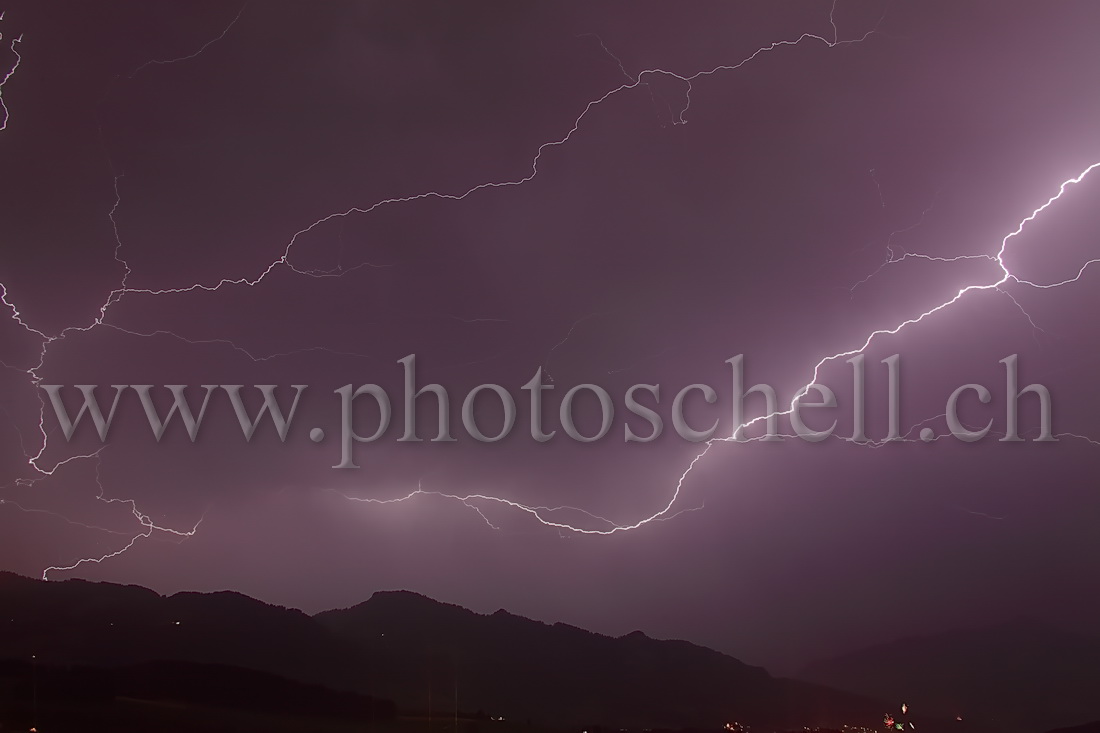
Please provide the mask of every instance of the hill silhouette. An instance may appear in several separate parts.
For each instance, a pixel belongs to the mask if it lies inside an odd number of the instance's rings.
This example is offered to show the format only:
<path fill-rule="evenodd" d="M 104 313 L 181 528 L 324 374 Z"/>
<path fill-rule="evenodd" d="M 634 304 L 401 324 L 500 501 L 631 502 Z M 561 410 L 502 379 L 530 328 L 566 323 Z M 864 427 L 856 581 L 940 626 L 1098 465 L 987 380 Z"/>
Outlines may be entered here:
<path fill-rule="evenodd" d="M 392 700 L 406 713 L 451 718 L 460 710 L 553 726 L 720 729 L 727 721 L 738 721 L 768 730 L 808 726 L 879 725 L 889 704 L 815 684 L 778 678 L 726 655 L 687 642 L 654 640 L 638 631 L 616 639 L 562 624 L 546 624 L 499 611 L 487 616 L 408 592 L 380 592 L 355 607 L 310 616 L 296 610 L 269 605 L 236 593 L 181 593 L 165 597 L 144 588 L 74 580 L 46 582 L 0 572 L 0 658 L 30 660 L 48 668 L 97 667 L 116 670 L 171 662 L 181 686 L 197 684 L 195 675 L 180 677 L 192 665 L 214 665 L 198 676 L 225 674 L 216 669 L 251 670 L 291 681 Z M 267 686 L 278 697 L 284 681 L 252 676 L 241 689 Z M 232 702 L 200 697 L 204 705 Z"/>
<path fill-rule="evenodd" d="M 272 606 L 237 593 L 179 593 L 165 598 L 146 588 L 75 580 L 45 582 L 8 573 L 0 573 L 0 650 L 5 658 L 29 659 L 33 653 L 43 665 L 119 666 L 166 660 L 228 665 L 272 673 L 294 679 L 346 689 L 344 670 L 355 663 L 359 656 L 302 611 Z"/>
<path fill-rule="evenodd" d="M 97 731 L 181 731 L 206 730 L 261 731 L 307 729 L 317 731 L 342 728 L 341 723 L 371 721 L 383 723 L 393 720 L 397 712 L 393 703 L 350 692 L 337 692 L 324 687 L 298 682 L 267 673 L 223 665 L 209 665 L 184 662 L 152 662 L 108 669 L 82 666 L 52 667 L 35 662 L 0 662 L 0 728 Z"/>
<path fill-rule="evenodd" d="M 1029 732 L 1074 726 L 1096 717 L 1100 694 L 1100 640 L 1055 628 L 1032 619 L 1020 619 L 1008 623 L 899 640 L 812 664 L 798 676 L 806 680 L 827 681 L 831 686 L 887 699 L 921 700 L 921 707 L 932 714 L 950 717 L 960 716 L 999 730 Z"/>

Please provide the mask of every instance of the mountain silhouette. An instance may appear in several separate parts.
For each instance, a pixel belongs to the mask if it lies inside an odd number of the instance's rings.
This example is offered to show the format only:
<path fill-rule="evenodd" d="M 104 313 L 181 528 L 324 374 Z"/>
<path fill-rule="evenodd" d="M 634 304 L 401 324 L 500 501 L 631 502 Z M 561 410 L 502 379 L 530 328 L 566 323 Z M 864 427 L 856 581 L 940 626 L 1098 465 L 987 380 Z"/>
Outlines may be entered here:
<path fill-rule="evenodd" d="M 720 726 L 724 721 L 740 718 L 781 723 L 818 720 L 829 702 L 840 713 L 860 706 L 855 701 L 806 685 L 775 680 L 766 671 L 713 651 L 681 641 L 656 641 L 638 632 L 614 639 L 563 624 L 547 625 L 501 611 L 486 616 L 407 592 L 384 592 L 353 608 L 319 614 L 316 620 L 338 635 L 355 641 L 377 658 L 388 660 L 394 665 L 376 678 L 378 692 L 406 705 L 427 705 L 428 688 L 444 710 L 458 687 L 459 700 L 469 699 L 495 716 L 524 716 L 561 723 L 659 727 L 698 725 Z"/>
<path fill-rule="evenodd" d="M 0 649 L 4 658 L 28 659 L 34 654 L 41 664 L 76 664 L 118 666 L 165 660 L 229 665 L 272 673 L 303 681 L 350 689 L 344 682 L 341 671 L 358 658 L 354 652 L 301 611 L 272 606 L 237 593 L 179 593 L 165 598 L 146 588 L 75 580 L 46 582 L 0 572 Z"/>
<path fill-rule="evenodd" d="M 839 688 L 886 699 L 906 699 L 932 714 L 947 717 L 959 716 L 999 730 L 1029 732 L 1074 726 L 1096 717 L 1100 700 L 1100 639 L 1068 632 L 1029 618 L 982 628 L 964 629 L 896 641 L 811 664 L 798 677 L 826 683 Z"/>
<path fill-rule="evenodd" d="M 309 700 L 320 692 L 287 687 L 292 682 L 393 701 L 406 716 L 429 717 L 448 727 L 458 718 L 504 718 L 512 725 L 625 728 L 718 730 L 730 720 L 749 724 L 759 730 L 848 725 L 878 726 L 890 704 L 811 683 L 777 678 L 727 655 L 683 641 L 654 640 L 637 631 L 615 639 L 563 624 L 544 624 L 501 611 L 485 615 L 408 592 L 380 592 L 355 607 L 308 616 L 300 611 L 269 605 L 237 593 L 180 593 L 166 597 L 144 588 L 74 580 L 46 582 L 0 572 L 0 657 L 60 670 L 89 667 L 111 670 L 115 681 L 107 696 L 124 689 L 140 698 L 172 699 L 189 690 L 191 704 L 222 706 L 249 700 L 259 705 L 256 689 L 269 687 L 268 699 L 297 695 Z M 162 682 L 143 692 L 130 670 L 152 664 Z M 199 684 L 208 677 L 240 690 L 240 694 L 218 695 Z M 387 714 L 385 705 L 356 697 L 340 703 Z M 960 733 L 973 729 L 952 725 Z"/>

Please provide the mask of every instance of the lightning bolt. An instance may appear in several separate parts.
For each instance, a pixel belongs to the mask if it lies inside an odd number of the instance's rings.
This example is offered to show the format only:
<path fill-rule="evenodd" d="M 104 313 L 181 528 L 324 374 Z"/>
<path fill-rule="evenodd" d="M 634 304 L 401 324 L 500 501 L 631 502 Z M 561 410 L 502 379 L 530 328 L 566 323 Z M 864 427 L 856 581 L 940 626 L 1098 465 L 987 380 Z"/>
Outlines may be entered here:
<path fill-rule="evenodd" d="M 15 60 L 5 73 L 0 81 L 0 114 L 2 114 L 2 119 L 0 119 L 0 132 L 6 129 L 10 117 L 10 113 L 3 96 L 3 88 L 14 75 L 19 67 L 22 59 L 17 47 L 23 40 L 22 33 L 11 41 L 9 45 L 10 50 L 14 54 Z M 0 11 L 0 21 L 4 20 L 4 13 Z M 0 32 L 0 41 L 4 35 Z"/>
<path fill-rule="evenodd" d="M 194 52 L 188 55 L 175 58 L 159 60 L 149 60 L 142 64 L 129 74 L 128 78 L 133 79 L 145 68 L 156 65 L 168 65 L 183 62 L 194 59 L 203 53 L 212 45 L 224 39 L 229 32 L 240 18 L 248 4 L 246 2 L 229 23 L 219 35 L 209 40 Z"/>
<path fill-rule="evenodd" d="M 875 184 L 881 208 L 886 209 L 886 202 L 881 184 L 877 177 L 875 169 L 871 168 L 869 172 L 872 179 Z"/>
<path fill-rule="evenodd" d="M 1078 282 L 1084 275 L 1086 270 L 1092 265 L 1100 262 L 1100 258 L 1096 258 L 1088 261 L 1083 264 L 1076 275 L 1070 278 L 1057 282 L 1044 284 L 1040 284 L 1013 276 L 1013 280 L 1020 284 L 1040 289 L 1051 289 Z"/>
<path fill-rule="evenodd" d="M 397 499 L 371 502 L 386 504 L 405 501 L 419 495 L 432 495 L 459 501 L 469 507 L 471 501 L 483 501 L 501 504 L 533 516 L 539 522 L 551 528 L 582 534 L 608 535 L 637 529 L 647 524 L 667 517 L 678 500 L 688 477 L 715 445 L 733 442 L 747 442 L 740 434 L 747 428 L 776 416 L 788 416 L 794 411 L 799 400 L 806 395 L 816 382 L 823 367 L 833 361 L 852 357 L 865 352 L 876 338 L 897 334 L 906 328 L 920 323 L 957 303 L 969 294 L 985 291 L 999 291 L 1002 286 L 1017 279 L 1003 262 L 1010 240 L 1020 235 L 1026 226 L 1060 199 L 1070 186 L 1080 183 L 1087 175 L 1100 166 L 1098 161 L 1086 167 L 1075 176 L 1062 182 L 1057 192 L 1020 221 L 1013 230 L 1003 237 L 995 255 L 982 255 L 997 263 L 1000 273 L 999 277 L 988 282 L 969 284 L 959 289 L 953 297 L 893 326 L 872 331 L 856 346 L 821 358 L 814 366 L 810 379 L 796 392 L 787 409 L 760 415 L 737 426 L 730 436 L 712 439 L 704 443 L 704 447 L 688 464 L 679 477 L 667 503 L 657 511 L 633 523 L 627 524 L 614 524 L 606 528 L 585 528 L 547 518 L 549 512 L 565 509 L 581 511 L 571 507 L 560 507 L 548 511 L 546 507 L 531 506 L 499 497 L 477 494 L 463 496 L 418 490 Z M 1063 435 L 1098 443 L 1090 438 L 1067 433 Z M 1066 282 L 1076 282 L 1077 277 Z"/>
<path fill-rule="evenodd" d="M 28 508 L 13 500 L 7 499 L 0 499 L 0 507 L 12 507 L 23 513 L 30 514 L 40 514 L 53 517 L 61 520 L 67 524 L 81 528 L 117 535 L 128 535 L 129 533 L 117 530 L 114 530 L 96 525 L 91 525 L 74 520 L 60 513 L 49 510 L 37 508 Z"/>
<path fill-rule="evenodd" d="M 138 533 L 134 534 L 126 544 L 119 549 L 105 553 L 97 557 L 81 558 L 69 565 L 61 566 L 51 566 L 44 569 L 41 578 L 48 581 L 50 572 L 62 572 L 74 570 L 86 564 L 99 564 L 123 554 L 136 545 L 140 540 L 151 538 L 155 532 L 181 541 L 194 536 L 205 517 L 205 512 L 190 530 L 179 530 L 158 525 L 150 517 L 139 509 L 135 500 L 106 497 L 100 474 L 101 460 L 97 454 L 96 475 L 96 484 L 99 489 L 97 500 L 109 505 L 117 504 L 128 505 L 131 514 L 142 528 Z"/>
<path fill-rule="evenodd" d="M 537 146 L 526 173 L 510 180 L 481 182 L 459 192 L 430 191 L 402 197 L 389 198 L 329 214 L 300 229 L 289 238 L 278 257 L 251 275 L 228 275 L 209 281 L 168 288 L 142 288 L 130 286 L 131 268 L 121 254 L 123 248 L 115 216 L 120 205 L 119 176 L 114 176 L 115 202 L 108 215 L 115 235 L 114 259 L 124 268 L 118 287 L 110 291 L 89 325 L 71 326 L 51 335 L 31 325 L 19 310 L 4 283 L 0 282 L 0 303 L 10 311 L 11 320 L 41 341 L 37 364 L 22 370 L 36 387 L 50 346 L 73 332 L 86 333 L 102 325 L 142 337 L 170 336 L 192 343 L 222 343 L 257 361 L 313 350 L 330 350 L 312 346 L 298 351 L 259 356 L 223 339 L 190 340 L 169 331 L 134 332 L 106 322 L 109 309 L 126 296 L 155 296 L 196 292 L 213 292 L 229 286 L 255 287 L 280 267 L 299 275 L 316 278 L 337 278 L 362 267 L 387 267 L 368 263 L 349 268 L 338 267 L 333 270 L 304 270 L 292 264 L 291 255 L 300 238 L 327 222 L 355 215 L 367 215 L 383 207 L 432 199 L 460 201 L 487 189 L 523 186 L 537 177 L 544 154 L 569 142 L 587 117 L 611 98 L 649 84 L 645 80 L 663 75 L 686 84 L 684 103 L 673 124 L 686 124 L 695 82 L 720 73 L 737 71 L 763 55 L 785 48 L 814 43 L 829 49 L 859 43 L 878 32 L 886 11 L 873 28 L 857 38 L 840 40 L 834 0 L 828 13 L 832 39 L 812 32 L 766 44 L 737 62 L 685 75 L 659 68 L 645 69 L 631 76 L 620 61 L 599 41 L 605 52 L 617 62 L 627 81 L 586 103 L 565 134 Z M 665 506 L 635 523 L 623 524 L 575 507 L 534 506 L 486 494 L 463 495 L 418 489 L 393 499 L 376 499 L 345 496 L 351 501 L 382 505 L 400 503 L 421 496 L 433 496 L 460 503 L 478 513 L 488 526 L 496 528 L 479 506 L 494 503 L 532 516 L 544 525 L 568 533 L 607 535 L 634 530 L 652 522 L 668 520 L 691 508 L 672 511 L 690 474 L 716 444 L 756 440 L 739 436 L 745 429 L 772 416 L 763 414 L 736 427 L 731 436 L 709 440 L 683 469 Z M 1099 165 L 1097 161 L 1060 185 L 1058 192 L 1027 216 L 1003 239 L 996 253 L 943 258 L 905 252 L 898 258 L 888 246 L 889 256 L 881 268 L 910 258 L 952 262 L 968 259 L 985 259 L 997 265 L 1000 275 L 988 281 L 970 284 L 960 289 L 953 297 L 891 327 L 873 331 L 853 347 L 822 358 L 814 365 L 810 380 L 797 391 L 788 408 L 774 414 L 788 416 L 818 378 L 821 369 L 829 363 L 864 352 L 876 338 L 896 334 L 947 309 L 972 292 L 995 290 L 1009 294 L 1000 288 L 1011 281 L 1038 288 L 1052 288 L 1079 281 L 1093 260 L 1082 266 L 1076 277 L 1055 283 L 1039 284 L 1012 275 L 1003 258 L 1009 243 L 1029 223 L 1058 200 L 1069 186 L 1078 183 Z M 44 579 L 51 573 L 70 571 L 86 564 L 99 564 L 127 552 L 141 540 L 159 532 L 182 540 L 197 533 L 202 517 L 189 531 L 160 527 L 130 499 L 105 498 L 99 475 L 99 452 L 66 458 L 48 468 L 40 464 L 49 442 L 44 424 L 45 404 L 39 394 L 41 447 L 28 461 L 28 466 L 41 478 L 51 476 L 70 461 L 95 459 L 99 501 L 126 504 L 141 528 L 123 547 L 97 557 L 83 558 L 67 566 L 52 566 L 43 571 Z M 244 12 L 244 5 L 222 32 L 188 56 L 145 62 L 131 73 L 129 79 L 151 66 L 173 64 L 193 59 L 227 36 Z M 582 527 L 553 517 L 575 512 L 603 526 L 595 528 Z M 17 59 L 0 83 L 0 88 L 15 72 L 21 60 L 16 45 L 22 41 L 22 35 L 9 44 Z M 575 322 L 563 340 L 551 348 L 548 357 L 566 341 L 585 317 Z M 0 96 L 5 127 L 9 111 Z M 494 321 L 500 319 L 459 319 L 467 322 Z M 1074 436 L 1100 445 L 1086 436 Z"/>

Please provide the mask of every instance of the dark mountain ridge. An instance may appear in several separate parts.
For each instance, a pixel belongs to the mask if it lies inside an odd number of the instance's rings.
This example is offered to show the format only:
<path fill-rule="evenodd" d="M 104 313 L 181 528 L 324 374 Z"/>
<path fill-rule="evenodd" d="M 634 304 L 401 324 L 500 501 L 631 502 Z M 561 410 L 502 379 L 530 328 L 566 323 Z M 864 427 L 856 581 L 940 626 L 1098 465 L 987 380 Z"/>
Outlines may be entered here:
<path fill-rule="evenodd" d="M 83 664 L 95 666 L 121 666 L 161 660 L 224 664 L 282 675 L 293 679 L 347 689 L 339 670 L 355 658 L 353 652 L 301 611 L 272 606 L 235 592 L 183 593 L 163 597 L 146 588 L 73 580 L 46 582 L 0 572 L 0 657 L 27 659 L 33 654 L 44 664 Z"/>
<path fill-rule="evenodd" d="M 0 658 L 28 660 L 34 654 L 41 665 L 119 667 L 164 661 L 245 668 L 302 682 L 394 700 L 403 710 L 450 715 L 457 708 L 548 725 L 660 728 L 694 727 L 715 730 L 732 720 L 766 729 L 832 725 L 880 725 L 887 704 L 814 684 L 775 678 L 730 656 L 683 641 L 656 641 L 637 631 L 616 639 L 562 624 L 544 624 L 501 611 L 484 615 L 408 592 L 379 592 L 357 606 L 310 616 L 296 610 L 269 605 L 237 593 L 180 593 L 165 597 L 143 588 L 73 580 L 49 583 L 0 572 Z"/>

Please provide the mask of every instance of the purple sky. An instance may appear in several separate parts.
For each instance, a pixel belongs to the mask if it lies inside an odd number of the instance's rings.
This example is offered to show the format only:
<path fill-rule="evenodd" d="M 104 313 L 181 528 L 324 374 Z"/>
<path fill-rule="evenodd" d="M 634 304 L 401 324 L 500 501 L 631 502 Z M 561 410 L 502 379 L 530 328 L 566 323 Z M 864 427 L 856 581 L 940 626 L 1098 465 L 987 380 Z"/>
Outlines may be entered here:
<path fill-rule="evenodd" d="M 143 584 L 159 591 L 232 589 L 311 612 L 361 601 L 377 589 L 406 588 L 485 612 L 499 609 L 606 632 L 686 638 L 783 672 L 824 654 L 915 633 L 1030 614 L 1083 629 L 1100 613 L 1097 443 L 1067 435 L 1057 443 L 903 442 L 876 448 L 841 442 L 716 443 L 685 477 L 674 507 L 658 520 L 607 537 L 544 526 L 539 518 L 589 530 L 611 526 L 574 511 L 532 515 L 485 498 L 463 502 L 430 494 L 383 506 L 343 498 L 398 499 L 415 490 L 494 497 L 529 506 L 573 506 L 628 526 L 660 513 L 701 447 L 666 433 L 654 443 L 625 444 L 623 394 L 632 383 L 660 384 L 664 421 L 675 391 L 696 381 L 715 386 L 723 407 L 692 406 L 693 422 L 728 421 L 729 357 L 745 353 L 749 383 L 768 381 L 786 403 L 812 376 L 815 363 L 1003 275 L 992 255 L 1025 218 L 1100 158 L 1099 8 L 1094 2 L 836 2 L 764 3 L 387 3 L 119 4 L 35 3 L 5 9 L 0 70 L 20 63 L 0 89 L 8 117 L 0 136 L 0 279 L 6 291 L 0 335 L 0 568 L 37 576 L 53 565 L 50 575 Z M 902 429 L 939 415 L 951 390 L 970 381 L 988 385 L 994 401 L 963 416 L 1004 431 L 1003 356 L 1019 353 L 1023 384 L 1039 380 L 1054 394 L 1054 432 L 1100 438 L 1096 277 L 1100 218 L 1100 168 L 1010 238 L 1003 263 L 1020 279 L 1066 286 L 983 289 L 869 347 L 868 433 L 885 435 L 884 357 L 902 354 Z M 309 384 L 285 445 L 268 425 L 246 444 L 227 401 L 215 399 L 195 445 L 178 424 L 157 444 L 132 393 L 123 399 L 108 445 L 98 456 L 57 463 L 100 447 L 88 425 L 68 444 L 50 411 L 43 453 L 37 379 L 43 384 Z M 382 440 L 355 448 L 360 470 L 337 471 L 338 386 L 373 382 L 390 390 L 396 422 Z M 415 352 L 420 383 L 441 382 L 451 393 L 454 443 L 401 443 L 400 358 Z M 561 392 L 578 383 L 600 383 L 617 401 L 611 434 L 592 445 L 568 441 L 556 421 Z M 521 402 L 515 433 L 496 445 L 474 442 L 459 422 L 461 399 L 474 385 L 501 383 Z M 524 385 L 540 366 L 554 381 L 545 412 L 559 435 L 544 445 L 529 439 Z M 849 368 L 840 359 L 819 376 L 838 393 L 839 434 L 851 434 Z M 198 531 L 188 539 L 143 527 L 134 511 L 160 527 Z M 1021 428 L 1036 428 L 1039 411 L 1026 399 Z M 591 428 L 593 402 L 578 405 L 578 424 Z M 489 427 L 500 415 L 486 401 L 477 412 Z M 420 434 L 434 435 L 433 411 L 423 411 Z M 315 425 L 330 435 L 317 445 L 307 437 Z"/>

